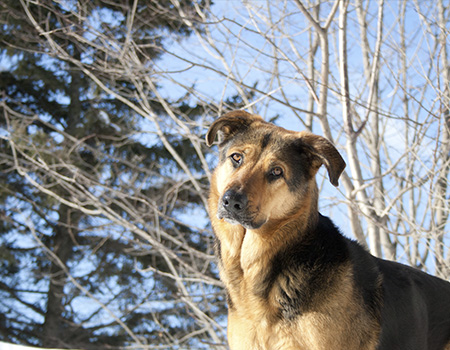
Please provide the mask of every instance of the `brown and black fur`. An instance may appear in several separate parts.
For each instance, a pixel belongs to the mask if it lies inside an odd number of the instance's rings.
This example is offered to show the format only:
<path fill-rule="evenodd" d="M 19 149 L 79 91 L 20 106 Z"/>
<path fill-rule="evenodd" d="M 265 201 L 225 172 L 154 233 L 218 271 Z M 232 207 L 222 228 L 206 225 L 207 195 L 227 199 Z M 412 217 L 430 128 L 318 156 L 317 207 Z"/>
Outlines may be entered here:
<path fill-rule="evenodd" d="M 211 125 L 207 135 L 207 144 L 211 145 L 219 134 L 220 161 L 212 177 L 209 201 L 210 216 L 216 237 L 221 279 L 225 285 L 229 300 L 228 339 L 231 350 L 338 350 L 374 349 L 391 350 L 450 350 L 450 283 L 403 265 L 375 258 L 355 242 L 344 237 L 329 219 L 318 212 L 318 192 L 314 177 L 322 163 L 326 166 L 331 183 L 336 186 L 346 163 L 331 143 L 322 137 L 305 132 L 293 132 L 266 122 L 261 117 L 242 111 L 235 111 L 222 116 Z"/>

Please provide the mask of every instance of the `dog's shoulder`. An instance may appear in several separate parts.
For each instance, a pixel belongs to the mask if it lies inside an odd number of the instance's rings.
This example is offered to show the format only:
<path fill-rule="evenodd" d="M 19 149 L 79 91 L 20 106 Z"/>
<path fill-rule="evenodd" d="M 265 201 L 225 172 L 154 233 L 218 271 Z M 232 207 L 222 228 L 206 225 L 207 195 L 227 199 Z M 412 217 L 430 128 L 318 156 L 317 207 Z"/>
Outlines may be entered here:
<path fill-rule="evenodd" d="M 319 215 L 319 220 L 317 225 L 304 235 L 299 235 L 299 239 L 292 241 L 277 253 L 273 258 L 266 276 L 263 290 L 267 293 L 271 290 L 273 286 L 277 286 L 278 301 L 281 305 L 283 318 L 292 319 L 309 310 L 334 289 L 335 280 L 339 280 L 341 271 L 349 265 L 350 257 L 346 240 L 329 218 Z"/>
<path fill-rule="evenodd" d="M 362 299 L 364 306 L 369 313 L 378 319 L 381 319 L 381 313 L 383 293 L 382 286 L 382 275 L 377 263 L 377 259 L 366 250 L 362 245 L 355 241 L 345 237 L 350 258 L 353 274 L 353 278 L 356 290 L 358 292 Z"/>

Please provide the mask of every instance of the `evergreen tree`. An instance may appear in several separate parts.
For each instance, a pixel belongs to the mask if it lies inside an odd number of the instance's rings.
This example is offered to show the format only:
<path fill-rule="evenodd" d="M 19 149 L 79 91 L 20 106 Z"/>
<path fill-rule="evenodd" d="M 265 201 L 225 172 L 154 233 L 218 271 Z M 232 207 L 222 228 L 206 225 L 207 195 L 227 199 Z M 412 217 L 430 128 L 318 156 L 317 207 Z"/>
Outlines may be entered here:
<path fill-rule="evenodd" d="M 120 347 L 132 344 L 149 344 L 153 346 L 209 348 L 220 339 L 213 336 L 219 326 L 212 319 L 220 320 L 225 306 L 211 255 L 211 239 L 205 232 L 206 219 L 189 224 L 182 218 L 194 214 L 207 218 L 203 208 L 208 179 L 201 173 L 202 165 L 193 141 L 181 134 L 152 128 L 135 106 L 143 106 L 169 124 L 177 121 L 167 117 L 167 104 L 176 118 L 200 119 L 205 113 L 208 106 L 191 106 L 183 101 L 168 101 L 158 97 L 157 83 L 152 81 L 153 63 L 162 59 L 165 48 L 175 36 L 181 40 L 200 28 L 200 18 L 196 17 L 195 6 L 207 6 L 199 1 L 181 1 L 176 8 L 170 1 L 46 1 L 34 2 L 7 0 L 0 3 L 0 56 L 5 67 L 0 73 L 1 111 L 0 168 L 0 196 L 2 225 L 0 231 L 0 340 L 47 347 L 97 349 L 101 347 Z M 142 64 L 139 71 L 126 74 L 133 67 L 123 52 L 131 52 Z M 149 79 L 144 87 L 139 85 L 140 78 Z M 203 131 L 195 127 L 190 133 L 200 135 Z M 182 155 L 182 163 L 174 158 L 174 154 Z M 142 134 L 143 127 L 150 129 L 150 134 Z M 191 182 L 184 166 L 195 180 Z M 184 276 L 182 281 L 172 276 Z"/>

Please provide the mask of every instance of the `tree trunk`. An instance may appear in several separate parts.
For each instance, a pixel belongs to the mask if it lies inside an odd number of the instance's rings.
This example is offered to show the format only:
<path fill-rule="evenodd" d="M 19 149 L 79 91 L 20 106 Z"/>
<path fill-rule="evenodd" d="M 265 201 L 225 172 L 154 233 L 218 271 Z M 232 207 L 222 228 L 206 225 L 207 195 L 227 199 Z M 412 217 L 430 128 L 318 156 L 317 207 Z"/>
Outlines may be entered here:
<path fill-rule="evenodd" d="M 52 241 L 54 254 L 58 257 L 59 261 L 51 259 L 50 274 L 50 280 L 47 303 L 47 309 L 43 326 L 43 346 L 50 348 L 60 347 L 58 348 L 73 347 L 69 340 L 71 332 L 70 327 L 64 314 L 65 310 L 64 289 L 68 280 L 66 274 L 63 270 L 61 264 L 66 266 L 73 252 L 74 244 L 73 234 L 77 229 L 81 214 L 61 203 L 58 211 L 59 217 Z M 80 97 L 82 77 L 79 69 L 73 68 L 71 74 L 69 115 L 68 116 L 66 132 L 70 135 L 73 135 L 82 117 L 81 101 Z M 81 58 L 81 54 L 75 45 L 73 47 L 73 57 L 79 61 Z M 63 188 L 59 190 L 61 197 L 66 197 L 67 193 Z"/>
<path fill-rule="evenodd" d="M 439 20 L 440 30 L 439 40 L 441 48 L 441 63 L 442 67 L 441 84 L 441 109 L 442 126 L 441 130 L 442 134 L 442 140 L 440 156 L 441 158 L 441 168 L 437 175 L 436 189 L 437 195 L 436 200 L 435 231 L 436 229 L 435 255 L 436 275 L 444 278 L 448 278 L 449 268 L 445 263 L 444 241 L 445 227 L 448 220 L 449 210 L 449 206 L 447 198 L 448 181 L 448 177 L 450 169 L 450 90 L 449 86 L 450 82 L 450 68 L 447 55 L 447 36 L 445 16 L 445 11 L 442 0 L 438 0 L 439 14 Z"/>
<path fill-rule="evenodd" d="M 43 341 L 42 346 L 49 348 L 64 348 L 71 345 L 66 342 L 67 338 L 67 330 L 69 326 L 65 320 L 64 315 L 65 302 L 64 297 L 64 289 L 67 282 L 67 278 L 66 274 L 61 267 L 59 262 L 52 260 L 50 270 L 50 283 L 48 292 L 47 309 L 43 326 Z M 59 223 L 54 232 L 53 247 L 53 251 L 62 264 L 66 265 L 72 253 L 73 247 L 73 241 L 71 238 L 71 231 L 72 220 L 71 209 L 64 205 L 61 205 L 59 211 Z"/>

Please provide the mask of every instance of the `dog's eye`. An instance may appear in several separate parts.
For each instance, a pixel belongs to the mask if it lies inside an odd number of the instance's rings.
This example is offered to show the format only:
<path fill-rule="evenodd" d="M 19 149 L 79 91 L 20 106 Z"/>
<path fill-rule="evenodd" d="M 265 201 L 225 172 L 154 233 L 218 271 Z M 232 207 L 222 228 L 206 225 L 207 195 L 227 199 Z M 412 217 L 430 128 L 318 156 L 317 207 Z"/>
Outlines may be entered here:
<path fill-rule="evenodd" d="M 279 177 L 283 175 L 283 169 L 280 167 L 275 167 L 272 169 L 270 174 L 274 177 Z"/>
<path fill-rule="evenodd" d="M 242 161 L 243 157 L 241 154 L 237 153 L 233 153 L 230 157 L 235 165 L 239 165 Z"/>

